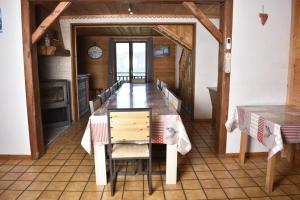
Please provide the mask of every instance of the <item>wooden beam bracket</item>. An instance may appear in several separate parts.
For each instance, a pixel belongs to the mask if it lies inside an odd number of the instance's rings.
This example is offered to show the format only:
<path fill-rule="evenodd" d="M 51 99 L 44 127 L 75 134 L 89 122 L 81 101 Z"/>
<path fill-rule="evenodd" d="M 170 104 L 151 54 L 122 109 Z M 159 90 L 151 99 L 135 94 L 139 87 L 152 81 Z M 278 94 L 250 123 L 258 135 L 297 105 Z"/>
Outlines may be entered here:
<path fill-rule="evenodd" d="M 70 6 L 71 2 L 60 2 L 49 16 L 44 19 L 43 21 L 34 32 L 32 35 L 32 45 L 36 43 L 44 34 L 46 31 L 55 21 L 61 14 L 62 12 Z"/>
<path fill-rule="evenodd" d="M 209 19 L 201 10 L 201 9 L 197 7 L 197 5 L 193 2 L 183 2 L 183 6 L 187 8 L 187 9 L 191 11 L 191 12 L 200 22 L 213 36 L 219 43 L 222 43 L 223 39 L 222 39 L 223 37 L 221 32 Z"/>

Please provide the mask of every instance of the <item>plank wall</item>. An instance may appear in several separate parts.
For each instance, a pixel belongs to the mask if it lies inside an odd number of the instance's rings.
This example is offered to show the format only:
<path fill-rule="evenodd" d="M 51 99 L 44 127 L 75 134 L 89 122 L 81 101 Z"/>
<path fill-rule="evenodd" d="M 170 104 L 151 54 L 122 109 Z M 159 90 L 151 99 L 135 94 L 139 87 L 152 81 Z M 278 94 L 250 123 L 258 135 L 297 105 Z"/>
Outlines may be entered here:
<path fill-rule="evenodd" d="M 78 40 L 79 47 L 78 50 L 78 73 L 87 73 L 91 74 L 91 80 L 92 88 L 97 89 L 103 89 L 107 88 L 108 82 L 108 74 L 109 44 L 109 37 L 89 36 L 87 37 L 83 37 Z M 90 59 L 87 53 L 89 47 L 93 45 L 95 42 L 102 48 L 103 52 L 102 57 L 98 59 Z"/>
<path fill-rule="evenodd" d="M 78 38 L 78 73 L 87 73 L 91 74 L 92 83 L 92 88 L 96 89 L 101 88 L 106 88 L 108 84 L 108 66 L 109 52 L 108 48 L 109 42 L 109 37 L 99 36 L 86 36 Z M 164 37 L 153 37 L 153 46 L 158 45 L 170 45 L 170 56 L 164 57 L 153 57 L 153 72 L 154 82 L 159 79 L 167 83 L 170 88 L 173 89 L 175 88 L 175 65 L 176 47 L 175 43 Z M 92 59 L 88 57 L 87 52 L 88 48 L 93 45 L 94 41 L 101 47 L 103 51 L 103 56 L 99 59 Z"/>
<path fill-rule="evenodd" d="M 153 79 L 155 83 L 157 79 L 158 79 L 167 83 L 169 88 L 171 89 L 175 89 L 175 65 L 176 49 L 176 45 L 170 40 L 164 37 L 153 37 L 153 47 L 155 47 L 155 45 L 169 45 L 170 47 L 170 56 L 166 57 L 154 57 L 153 60 L 153 70 L 154 74 Z"/>
<path fill-rule="evenodd" d="M 293 1 L 292 22 L 291 27 L 292 25 L 291 36 L 290 58 L 288 86 L 287 104 L 300 105 L 300 1 L 294 0 Z"/>

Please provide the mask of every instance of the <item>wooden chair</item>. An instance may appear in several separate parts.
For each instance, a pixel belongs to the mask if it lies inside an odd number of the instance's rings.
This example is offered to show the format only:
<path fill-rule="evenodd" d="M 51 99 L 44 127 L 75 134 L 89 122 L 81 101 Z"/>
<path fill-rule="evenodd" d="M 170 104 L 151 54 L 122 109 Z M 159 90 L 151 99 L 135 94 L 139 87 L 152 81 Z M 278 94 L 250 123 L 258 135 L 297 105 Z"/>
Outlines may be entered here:
<path fill-rule="evenodd" d="M 161 91 L 164 87 L 168 88 L 168 86 L 165 82 L 161 81 L 160 85 L 161 87 Z"/>
<path fill-rule="evenodd" d="M 110 88 L 109 88 L 105 90 L 105 96 L 106 100 L 111 96 L 111 92 Z"/>
<path fill-rule="evenodd" d="M 144 79 L 132 79 L 132 83 L 139 84 L 145 83 L 147 81 Z"/>
<path fill-rule="evenodd" d="M 118 89 L 122 86 L 122 82 L 120 81 L 117 82 L 118 88 Z"/>
<path fill-rule="evenodd" d="M 116 89 L 115 85 L 114 85 L 110 87 L 111 95 L 115 93 Z"/>
<path fill-rule="evenodd" d="M 108 124 L 109 140 L 108 149 L 110 168 L 111 196 L 115 195 L 114 194 L 116 175 L 117 177 L 116 166 L 116 161 L 137 160 L 148 160 L 148 165 L 147 172 L 148 178 L 149 194 L 153 193 L 152 192 L 152 179 L 151 148 L 151 122 L 152 112 L 151 108 L 141 109 L 135 108 L 137 109 L 108 109 L 107 118 L 108 116 Z"/>
<path fill-rule="evenodd" d="M 106 96 L 104 91 L 103 93 L 102 93 L 99 95 L 97 96 L 100 98 L 101 102 L 101 104 L 104 104 L 106 100 Z"/>
<path fill-rule="evenodd" d="M 115 82 L 113 86 L 114 88 L 115 93 L 119 88 L 118 86 L 118 82 L 116 82 L 116 84 Z"/>
<path fill-rule="evenodd" d="M 91 113 L 94 113 L 96 109 L 97 111 L 98 107 L 99 109 L 101 105 L 101 99 L 98 97 L 97 97 L 93 100 L 89 101 L 89 104 Z"/>
<path fill-rule="evenodd" d="M 117 89 L 119 89 L 122 85 L 123 83 L 120 79 L 117 83 Z"/>
<path fill-rule="evenodd" d="M 162 90 L 161 86 L 161 82 L 158 78 L 156 84 L 156 85 L 159 90 Z"/>
<path fill-rule="evenodd" d="M 179 114 L 181 110 L 181 107 L 182 101 L 175 96 L 172 92 L 169 92 L 169 98 L 168 98 L 170 103 L 172 104 L 177 111 Z"/>
<path fill-rule="evenodd" d="M 169 93 L 170 93 L 167 87 L 163 87 L 162 90 L 163 94 L 165 95 L 168 100 L 169 98 Z"/>

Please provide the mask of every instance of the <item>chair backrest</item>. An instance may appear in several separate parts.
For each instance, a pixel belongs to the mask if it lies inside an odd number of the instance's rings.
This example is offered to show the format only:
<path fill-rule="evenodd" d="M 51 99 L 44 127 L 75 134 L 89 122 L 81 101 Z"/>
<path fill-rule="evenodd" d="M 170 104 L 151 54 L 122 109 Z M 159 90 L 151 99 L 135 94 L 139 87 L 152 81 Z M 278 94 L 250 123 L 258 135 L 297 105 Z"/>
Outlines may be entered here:
<path fill-rule="evenodd" d="M 120 79 L 117 83 L 118 87 L 118 90 L 122 85 L 122 81 Z"/>
<path fill-rule="evenodd" d="M 139 78 L 141 79 L 134 78 L 136 79 L 132 79 L 131 82 L 137 84 L 139 84 L 146 83 L 146 79 L 144 78 Z"/>
<path fill-rule="evenodd" d="M 101 103 L 101 99 L 98 97 L 97 97 L 93 100 L 89 101 L 89 104 L 91 113 L 94 113 L 99 107 L 100 109 Z"/>
<path fill-rule="evenodd" d="M 161 87 L 162 90 L 164 87 L 168 87 L 166 83 L 162 81 L 161 81 L 160 85 Z"/>
<path fill-rule="evenodd" d="M 100 98 L 101 102 L 101 104 L 104 104 L 106 100 L 106 97 L 105 92 L 103 92 L 99 95 L 97 96 Z"/>
<path fill-rule="evenodd" d="M 169 93 L 170 93 L 167 87 L 163 87 L 162 90 L 163 94 L 167 97 L 165 98 L 169 98 Z"/>
<path fill-rule="evenodd" d="M 110 88 L 109 88 L 105 90 L 105 98 L 108 99 L 111 95 L 111 93 Z"/>
<path fill-rule="evenodd" d="M 118 82 L 114 83 L 113 87 L 115 92 L 117 91 L 119 87 L 118 86 Z"/>
<path fill-rule="evenodd" d="M 161 90 L 161 81 L 158 79 L 157 78 L 156 84 L 157 88 Z"/>
<path fill-rule="evenodd" d="M 169 92 L 169 101 L 177 111 L 179 114 L 181 110 L 181 107 L 182 101 L 175 96 L 172 92 Z"/>
<path fill-rule="evenodd" d="M 135 109 L 108 109 L 107 113 L 108 119 L 109 140 L 110 144 L 113 143 L 151 143 L 151 124 L 152 112 L 151 108 L 146 108 L 141 109 L 137 108 Z"/>
<path fill-rule="evenodd" d="M 110 87 L 111 95 L 114 94 L 116 90 L 115 85 L 114 85 Z"/>

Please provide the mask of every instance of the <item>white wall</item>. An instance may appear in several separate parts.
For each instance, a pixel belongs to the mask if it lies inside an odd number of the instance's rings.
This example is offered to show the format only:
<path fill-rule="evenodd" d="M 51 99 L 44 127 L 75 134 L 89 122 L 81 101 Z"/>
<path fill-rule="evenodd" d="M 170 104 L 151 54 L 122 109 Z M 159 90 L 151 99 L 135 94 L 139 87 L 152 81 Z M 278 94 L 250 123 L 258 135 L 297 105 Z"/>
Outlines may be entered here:
<path fill-rule="evenodd" d="M 195 105 L 194 119 L 212 119 L 212 108 L 210 96 L 207 87 L 217 87 L 218 71 L 218 60 L 219 44 L 213 36 L 201 25 L 197 27 L 197 47 L 196 52 L 197 66 L 195 69 L 196 76 L 195 81 Z M 218 28 L 219 26 L 219 19 L 210 19 Z"/>
<path fill-rule="evenodd" d="M 233 12 L 232 65 L 229 102 L 229 117 L 231 117 L 237 105 L 256 105 L 285 104 L 286 99 L 288 70 L 290 30 L 291 12 L 291 0 L 235 0 Z M 234 133 L 227 133 L 227 153 L 234 153 L 239 152 L 240 133 L 237 129 Z M 258 15 L 260 13 L 262 5 L 264 4 L 265 12 L 269 14 L 269 18 L 264 27 L 261 24 Z M 260 144 L 253 140 L 251 140 L 250 151 L 265 151 L 266 149 Z"/>
<path fill-rule="evenodd" d="M 0 77 L 0 90 L 1 94 L 0 107 L 0 154 L 31 155 L 30 149 L 28 123 L 26 101 L 23 55 L 22 31 L 21 18 L 21 9 L 20 0 L 0 0 L 0 7 L 2 10 L 3 33 L 0 33 L 0 66 L 1 70 Z"/>
<path fill-rule="evenodd" d="M 134 17 L 122 18 L 110 16 L 111 17 L 95 18 L 79 18 L 81 17 L 72 18 L 60 19 L 60 23 L 63 37 L 64 44 L 66 49 L 71 49 L 70 26 L 75 23 L 77 24 L 98 23 L 123 23 L 125 24 L 134 23 L 196 23 L 196 54 L 195 69 L 196 73 L 195 78 L 195 103 L 194 116 L 196 119 L 211 118 L 211 104 L 208 91 L 205 87 L 212 86 L 216 86 L 217 84 L 218 43 L 216 41 L 204 27 L 200 24 L 198 20 L 192 17 L 190 18 L 185 17 L 179 18 L 165 17 L 141 17 Z M 71 69 L 71 60 L 69 60 L 69 64 L 65 63 L 64 67 Z M 219 20 L 213 19 L 211 20 L 217 25 L 219 24 Z"/>

